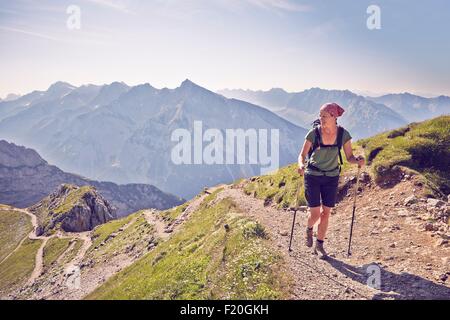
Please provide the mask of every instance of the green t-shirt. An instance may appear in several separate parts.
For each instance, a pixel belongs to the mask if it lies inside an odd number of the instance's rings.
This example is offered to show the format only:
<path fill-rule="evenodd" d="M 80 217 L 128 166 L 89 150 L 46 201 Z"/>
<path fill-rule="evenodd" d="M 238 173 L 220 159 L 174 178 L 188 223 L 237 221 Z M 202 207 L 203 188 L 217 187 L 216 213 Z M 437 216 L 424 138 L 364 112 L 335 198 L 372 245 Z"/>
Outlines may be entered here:
<path fill-rule="evenodd" d="M 314 170 L 310 168 L 306 168 L 305 173 L 308 174 L 314 175 L 339 176 L 339 170 L 338 166 L 339 162 L 338 157 L 338 147 L 326 148 L 322 148 L 321 149 L 319 145 L 312 154 L 309 162 L 316 167 L 322 170 L 333 170 L 325 173 Z M 314 144 L 315 140 L 315 133 L 314 128 L 307 133 L 305 138 L 313 144 Z M 352 138 L 349 132 L 344 128 L 342 139 L 342 146 L 348 141 Z M 334 144 L 338 143 L 336 140 Z M 336 168 L 335 170 L 332 169 Z"/>

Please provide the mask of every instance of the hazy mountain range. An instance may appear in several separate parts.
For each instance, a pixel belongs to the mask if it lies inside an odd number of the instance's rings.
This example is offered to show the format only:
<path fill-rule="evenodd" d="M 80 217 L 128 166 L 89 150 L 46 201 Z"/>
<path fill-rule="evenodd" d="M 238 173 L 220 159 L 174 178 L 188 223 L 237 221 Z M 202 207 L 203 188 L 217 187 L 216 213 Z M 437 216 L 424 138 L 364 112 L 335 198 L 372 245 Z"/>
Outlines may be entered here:
<path fill-rule="evenodd" d="M 171 135 L 175 129 L 185 129 L 193 133 L 194 121 L 202 121 L 203 131 L 209 128 L 219 129 L 225 136 L 225 129 L 279 129 L 279 166 L 285 165 L 296 160 L 306 130 L 291 123 L 264 108 L 234 99 L 228 99 L 186 80 L 176 89 L 157 89 L 148 84 L 131 87 L 117 82 L 105 86 L 88 85 L 77 87 L 59 81 L 45 91 L 35 91 L 12 101 L 0 102 L 0 136 L 6 140 L 36 149 L 43 157 L 63 170 L 76 173 L 96 180 L 111 181 L 117 183 L 141 183 L 152 184 L 165 191 L 187 198 L 193 196 L 206 186 L 211 186 L 221 182 L 229 182 L 239 178 L 261 174 L 262 165 L 239 164 L 235 161 L 228 165 L 216 164 L 175 164 L 171 158 L 171 151 L 177 143 L 171 141 Z M 269 133 L 268 145 L 272 144 Z"/>
<path fill-rule="evenodd" d="M 44 91 L 35 91 L 12 100 L 0 102 L 0 138 L 33 148 L 51 163 L 68 172 L 73 172 L 95 180 L 108 181 L 121 184 L 134 183 L 151 184 L 163 190 L 185 198 L 192 197 L 205 187 L 245 177 L 261 174 L 263 166 L 255 164 L 240 164 L 236 160 L 228 164 L 176 164 L 171 156 L 177 142 L 172 140 L 172 134 L 178 129 L 186 129 L 190 136 L 192 159 L 195 152 L 194 123 L 201 120 L 202 134 L 208 129 L 218 129 L 225 140 L 227 129 L 256 129 L 279 130 L 279 165 L 282 166 L 295 161 L 310 123 L 317 118 L 319 108 L 323 103 L 333 101 L 342 105 L 347 110 L 339 122 L 349 130 L 355 140 L 400 127 L 411 121 L 416 121 L 447 113 L 450 108 L 450 97 L 425 98 L 408 94 L 386 95 L 376 98 L 364 97 L 345 90 L 326 90 L 315 88 L 295 93 L 289 93 L 280 88 L 267 91 L 225 90 L 215 93 L 197 85 L 186 79 L 180 86 L 174 89 L 158 89 L 146 84 L 131 87 L 122 82 L 114 82 L 108 85 L 85 85 L 78 87 L 62 82 L 57 82 Z M 200 147 L 205 148 L 210 142 L 203 141 Z M 249 150 L 249 140 L 245 145 Z M 271 141 L 269 132 L 268 146 Z M 227 141 L 223 141 L 224 150 Z"/>
<path fill-rule="evenodd" d="M 409 122 L 414 122 L 421 121 L 441 115 L 450 113 L 450 97 L 446 96 L 441 96 L 433 98 L 427 98 L 407 93 L 401 94 L 390 94 L 375 98 L 367 97 L 367 99 L 383 104 L 400 114 Z"/>
<path fill-rule="evenodd" d="M 412 121 L 420 121 L 435 117 L 450 112 L 450 98 L 445 96 L 433 98 L 425 98 L 407 93 L 401 94 L 389 94 L 374 98 L 361 96 L 346 90 L 324 90 L 317 87 L 300 92 L 291 93 L 279 88 L 275 88 L 267 91 L 257 91 L 236 89 L 232 90 L 225 89 L 217 92 L 227 97 L 239 99 L 260 105 L 276 113 L 282 117 L 300 126 L 309 127 L 311 122 L 318 117 L 318 108 L 325 102 L 336 102 L 342 105 L 346 110 L 339 122 L 350 131 L 354 139 L 365 138 L 381 132 L 401 126 Z"/>
<path fill-rule="evenodd" d="M 117 210 L 117 215 L 122 216 L 146 208 L 153 208 L 166 209 L 184 203 L 183 199 L 163 192 L 152 185 L 140 184 L 132 184 L 120 185 L 110 182 L 101 182 L 88 179 L 78 175 L 64 172 L 55 166 L 49 164 L 34 150 L 0 140 L 0 203 L 11 205 L 22 208 L 27 207 L 36 203 L 63 184 L 73 184 L 79 186 L 89 185 L 95 187 Z"/>

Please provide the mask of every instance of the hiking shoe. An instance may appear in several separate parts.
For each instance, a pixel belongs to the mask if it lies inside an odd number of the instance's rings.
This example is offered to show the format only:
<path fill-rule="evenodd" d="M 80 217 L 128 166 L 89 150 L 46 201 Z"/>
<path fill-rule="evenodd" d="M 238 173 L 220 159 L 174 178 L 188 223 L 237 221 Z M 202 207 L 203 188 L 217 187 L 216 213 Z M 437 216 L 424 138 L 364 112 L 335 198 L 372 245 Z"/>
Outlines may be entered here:
<path fill-rule="evenodd" d="M 305 243 L 307 247 L 312 247 L 313 245 L 313 230 L 308 228 L 306 230 L 306 243 Z"/>
<path fill-rule="evenodd" d="M 317 254 L 321 257 L 319 258 L 325 259 L 328 255 L 324 248 L 324 243 L 322 242 L 316 241 L 316 244 L 314 250 L 315 254 Z"/>

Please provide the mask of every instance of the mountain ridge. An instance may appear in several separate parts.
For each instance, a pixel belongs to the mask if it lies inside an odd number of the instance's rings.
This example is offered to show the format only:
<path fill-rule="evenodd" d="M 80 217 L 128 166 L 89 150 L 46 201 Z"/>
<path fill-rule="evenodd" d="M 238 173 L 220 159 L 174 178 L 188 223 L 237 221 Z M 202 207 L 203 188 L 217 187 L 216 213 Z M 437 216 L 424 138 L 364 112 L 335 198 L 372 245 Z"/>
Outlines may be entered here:
<path fill-rule="evenodd" d="M 66 171 L 75 172 L 94 180 L 106 180 L 121 184 L 132 183 L 149 183 L 169 192 L 188 198 L 196 194 L 206 185 L 232 181 L 238 177 L 253 175 L 260 170 L 261 165 L 237 164 L 236 160 L 228 166 L 201 165 L 197 167 L 186 165 L 175 165 L 171 160 L 171 149 L 176 143 L 170 139 L 172 132 L 177 129 L 185 129 L 191 132 L 195 121 L 202 121 L 204 128 L 215 128 L 223 132 L 227 129 L 265 129 L 269 130 L 278 129 L 280 134 L 279 155 L 280 166 L 295 160 L 299 147 L 298 137 L 306 135 L 306 130 L 295 125 L 261 107 L 237 100 L 230 100 L 198 85 L 187 79 L 175 89 L 155 89 L 149 83 L 128 88 L 120 94 L 115 95 L 113 101 L 103 105 L 93 105 L 94 93 L 101 92 L 100 88 L 90 95 L 78 95 L 75 100 L 72 93 L 49 102 L 47 94 L 39 95 L 38 103 L 25 107 L 18 102 L 13 106 L 0 104 L 0 134 L 8 140 L 34 148 L 49 161 Z M 71 92 L 78 92 L 81 88 L 76 88 Z"/>
<path fill-rule="evenodd" d="M 64 172 L 57 167 L 47 163 L 35 150 L 15 145 L 4 140 L 0 140 L 0 203 L 12 205 L 18 207 L 24 208 L 34 204 L 46 196 L 61 184 L 67 183 L 82 186 L 90 185 L 94 187 L 109 201 L 118 209 L 119 217 L 144 208 L 153 207 L 163 209 L 178 205 L 184 201 L 180 198 L 166 193 L 151 185 L 140 184 L 118 185 L 111 182 L 98 181 L 87 179 L 79 175 Z"/>

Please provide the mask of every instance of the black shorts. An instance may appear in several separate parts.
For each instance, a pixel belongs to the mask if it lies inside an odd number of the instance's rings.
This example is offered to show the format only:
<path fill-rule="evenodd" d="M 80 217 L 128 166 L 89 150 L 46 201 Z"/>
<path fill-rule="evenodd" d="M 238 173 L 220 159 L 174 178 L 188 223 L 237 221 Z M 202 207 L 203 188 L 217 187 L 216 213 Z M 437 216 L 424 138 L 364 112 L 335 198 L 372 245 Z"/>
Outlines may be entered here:
<path fill-rule="evenodd" d="M 339 176 L 332 177 L 326 176 L 317 176 L 309 174 L 305 174 L 304 178 L 305 198 L 308 203 L 308 207 L 319 207 L 321 204 L 321 199 L 323 205 L 329 207 L 334 207 L 336 202 L 337 193 L 338 187 Z"/>

